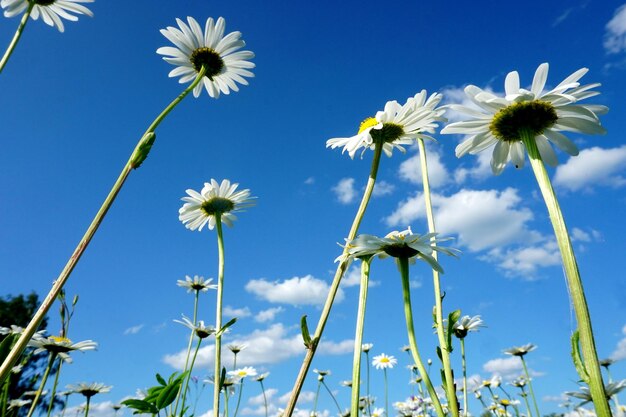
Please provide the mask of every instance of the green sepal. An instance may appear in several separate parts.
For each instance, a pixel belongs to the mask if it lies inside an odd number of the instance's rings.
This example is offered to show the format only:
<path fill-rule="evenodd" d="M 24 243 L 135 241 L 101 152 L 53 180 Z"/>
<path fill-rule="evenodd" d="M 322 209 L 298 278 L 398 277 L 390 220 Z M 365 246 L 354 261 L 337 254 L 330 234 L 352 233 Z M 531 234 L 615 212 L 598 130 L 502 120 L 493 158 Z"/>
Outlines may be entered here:
<path fill-rule="evenodd" d="M 309 331 L 306 318 L 307 318 L 307 315 L 303 315 L 301 319 L 301 331 L 304 344 L 309 350 L 312 346 L 312 342 Z"/>
<path fill-rule="evenodd" d="M 576 369 L 582 381 L 588 384 L 590 383 L 590 378 L 583 361 L 581 355 L 579 344 L 579 331 L 577 330 L 571 335 L 571 355 Z"/>
<path fill-rule="evenodd" d="M 453 352 L 452 341 L 453 328 L 461 315 L 461 310 L 456 310 L 448 314 L 448 322 L 446 334 L 447 348 L 448 352 Z"/>
<path fill-rule="evenodd" d="M 225 324 L 222 328 L 217 331 L 215 336 L 218 337 L 220 336 L 230 327 L 237 321 L 237 318 L 233 318 Z"/>
<path fill-rule="evenodd" d="M 136 169 L 140 167 L 147 157 L 153 145 L 157 135 L 153 132 L 148 132 L 142 137 L 133 154 L 131 157 L 131 168 Z"/>
<path fill-rule="evenodd" d="M 436 348 L 436 353 L 439 359 L 443 362 L 442 356 L 442 352 L 440 347 L 438 345 Z"/>

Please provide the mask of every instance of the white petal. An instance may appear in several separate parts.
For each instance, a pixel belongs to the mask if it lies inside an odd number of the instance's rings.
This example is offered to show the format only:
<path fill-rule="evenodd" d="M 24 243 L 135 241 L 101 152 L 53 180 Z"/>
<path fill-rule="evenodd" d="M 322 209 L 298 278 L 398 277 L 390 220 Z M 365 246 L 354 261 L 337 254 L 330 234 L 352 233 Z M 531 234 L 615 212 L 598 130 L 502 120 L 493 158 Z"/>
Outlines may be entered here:
<path fill-rule="evenodd" d="M 548 63 L 542 63 L 537 69 L 534 76 L 532 85 L 531 90 L 535 97 L 539 96 L 543 90 L 547 79 L 548 71 L 549 66 Z"/>
<path fill-rule="evenodd" d="M 538 149 L 541 156 L 542 160 L 550 166 L 554 167 L 558 165 L 558 160 L 554 151 L 547 140 L 543 135 L 540 135 L 534 138 Z"/>

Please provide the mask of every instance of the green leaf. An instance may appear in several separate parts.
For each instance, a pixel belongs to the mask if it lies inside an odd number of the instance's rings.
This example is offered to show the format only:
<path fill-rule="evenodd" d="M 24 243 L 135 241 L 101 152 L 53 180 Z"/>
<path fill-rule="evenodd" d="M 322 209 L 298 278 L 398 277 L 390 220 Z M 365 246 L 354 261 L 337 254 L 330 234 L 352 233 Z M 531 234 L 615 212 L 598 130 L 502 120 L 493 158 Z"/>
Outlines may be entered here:
<path fill-rule="evenodd" d="M 457 322 L 461 315 L 461 310 L 456 310 L 448 314 L 448 324 L 446 333 L 447 347 L 448 352 L 452 352 L 453 351 L 452 342 L 452 337 L 454 324 Z"/>
<path fill-rule="evenodd" d="M 227 368 L 223 367 L 221 373 L 219 381 L 219 390 L 221 391 L 222 387 L 223 388 L 226 377 L 226 369 Z"/>
<path fill-rule="evenodd" d="M 590 378 L 587 371 L 583 361 L 581 355 L 579 344 L 579 331 L 577 330 L 572 334 L 571 341 L 571 355 L 576 369 L 580 377 L 585 383 L 589 384 Z"/>
<path fill-rule="evenodd" d="M 311 347 L 311 339 L 306 319 L 308 315 L 303 315 L 301 319 L 301 330 L 302 336 L 304 343 L 305 346 L 310 349 Z"/>
<path fill-rule="evenodd" d="M 158 373 L 157 372 L 156 377 L 157 381 L 162 385 L 165 386 L 167 385 L 167 383 L 163 377 Z"/>
<path fill-rule="evenodd" d="M 215 336 L 218 337 L 220 336 L 230 327 L 237 321 L 237 318 L 234 318 L 229 321 L 217 332 Z"/>
<path fill-rule="evenodd" d="M 132 414 L 157 414 L 158 410 L 153 404 L 145 400 L 135 399 L 128 399 L 121 402 L 124 405 L 131 409 L 135 410 Z"/>
<path fill-rule="evenodd" d="M 181 379 L 176 379 L 174 382 L 169 384 L 162 389 L 159 395 L 156 400 L 156 408 L 159 410 L 163 409 L 169 405 L 175 400 L 180 388 L 182 381 Z"/>
<path fill-rule="evenodd" d="M 439 361 L 443 361 L 442 356 L 441 348 L 438 345 L 436 348 L 436 353 L 438 357 L 441 360 Z"/>

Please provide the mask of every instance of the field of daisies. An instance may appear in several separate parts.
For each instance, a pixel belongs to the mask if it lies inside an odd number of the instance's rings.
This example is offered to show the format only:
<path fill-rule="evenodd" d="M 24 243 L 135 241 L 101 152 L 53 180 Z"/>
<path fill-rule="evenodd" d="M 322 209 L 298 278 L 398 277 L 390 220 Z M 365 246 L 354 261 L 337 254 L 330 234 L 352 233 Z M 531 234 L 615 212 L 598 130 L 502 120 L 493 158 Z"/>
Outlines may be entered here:
<path fill-rule="evenodd" d="M 625 127 L 626 4 L 556 1 L 549 7 L 536 0 L 520 6 L 413 4 L 270 2 L 123 2 L 107 0 L 0 0 L 3 16 L 0 38 L 6 47 L 1 58 L 0 203 L 0 417 L 118 417 L 136 415 L 159 417 L 329 416 L 376 417 L 624 417 L 626 404 L 619 398 L 626 386 L 626 291 L 623 226 L 626 155 Z"/>

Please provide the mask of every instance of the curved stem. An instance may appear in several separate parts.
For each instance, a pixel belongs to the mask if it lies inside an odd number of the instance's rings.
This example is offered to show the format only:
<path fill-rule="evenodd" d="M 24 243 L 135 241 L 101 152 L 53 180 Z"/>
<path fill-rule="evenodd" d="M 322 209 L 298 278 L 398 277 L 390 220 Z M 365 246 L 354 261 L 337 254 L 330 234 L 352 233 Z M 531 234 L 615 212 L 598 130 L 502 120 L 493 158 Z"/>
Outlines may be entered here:
<path fill-rule="evenodd" d="M 186 356 L 185 365 L 183 371 L 184 372 L 188 370 L 189 361 L 191 354 L 191 349 L 193 340 L 195 333 L 195 329 L 192 329 L 190 334 Z M 199 294 L 199 290 L 195 290 L 194 304 L 193 315 L 193 325 L 196 326 Z M 182 395 L 183 398 L 183 403 L 182 407 L 184 410 L 184 396 L 186 395 L 186 391 L 180 390 L 178 393 L 176 401 L 173 412 L 174 416 L 177 416 L 178 406 Z M 188 386 L 191 375 L 191 368 L 189 374 L 186 379 L 186 383 L 182 385 Z M 194 361 L 197 353 L 197 349 L 199 348 L 199 343 L 194 356 Z"/>
<path fill-rule="evenodd" d="M 240 384 L 239 389 L 238 398 L 235 410 L 233 416 L 234 417 L 236 417 L 239 409 L 242 396 L 243 386 L 245 378 L 242 378 Z"/>
<path fill-rule="evenodd" d="M 334 394 L 333 393 L 324 381 L 322 381 L 322 383 L 325 388 L 326 389 L 338 410 L 339 415 L 343 414 L 342 413 L 342 410 Z"/>
<path fill-rule="evenodd" d="M 348 261 L 344 258 L 339 264 L 332 282 L 314 334 L 312 339 L 313 343 L 308 348 L 299 372 L 295 381 L 291 396 L 283 414 L 285 417 L 289 417 L 293 414 L 298 397 L 301 391 L 306 377 L 329 316 L 336 295 L 342 278 L 346 271 L 349 265 Z M 368 180 L 361 202 L 354 219 L 347 238 L 349 240 L 354 239 L 364 215 L 374 187 L 382 153 L 382 143 L 376 143 L 372 163 Z M 342 253 L 345 255 L 347 251 L 347 246 Z"/>
<path fill-rule="evenodd" d="M 446 417 L 440 401 L 435 390 L 429 375 L 420 357 L 415 336 L 412 310 L 410 294 L 409 272 L 408 257 L 397 258 L 399 266 L 401 277 L 403 294 L 404 308 L 407 332 L 412 355 L 415 363 L 425 384 L 438 417 Z"/>
<path fill-rule="evenodd" d="M 51 370 L 55 360 L 58 355 L 52 351 L 49 355 L 49 360 L 41 380 L 40 385 L 32 402 L 31 406 L 27 415 L 27 417 L 31 417 L 33 414 L 41 396 Z"/>
<path fill-rule="evenodd" d="M 522 361 L 525 376 L 528 382 L 529 392 L 532 398 L 533 403 L 534 407 L 535 415 L 539 417 L 541 416 L 536 399 L 532 383 L 527 367 L 526 363 L 522 355 L 520 358 Z"/>
<path fill-rule="evenodd" d="M 181 410 L 183 411 L 185 410 L 186 398 L 191 377 L 191 373 L 193 369 L 202 340 L 199 338 L 198 342 L 195 349 L 191 363 L 188 369 L 188 374 L 185 383 L 181 388 L 182 396 Z M 174 417 L 176 417 L 178 408 L 176 404 L 174 411 Z M 180 391 L 179 396 L 180 398 Z M 187 369 L 184 370 L 187 371 Z M 195 324 L 195 319 L 194 322 Z"/>
<path fill-rule="evenodd" d="M 465 343 L 464 338 L 460 338 L 461 353 L 462 361 L 463 383 L 463 413 L 464 417 L 468 417 L 468 406 L 467 383 L 466 362 L 465 347 Z"/>
<path fill-rule="evenodd" d="M 365 351 L 366 359 L 366 367 L 367 373 L 366 390 L 367 390 L 366 395 L 367 401 L 366 401 L 368 413 L 369 416 L 373 415 L 372 414 L 371 410 L 370 391 L 370 370 L 369 351 L 367 351 L 366 353 Z"/>
<path fill-rule="evenodd" d="M 54 401 L 56 394 L 60 374 L 63 363 L 63 362 L 64 361 L 59 358 L 58 368 L 57 368 L 53 384 L 53 387 L 51 393 L 51 397 L 47 413 L 47 417 L 50 417 L 54 406 Z"/>
<path fill-rule="evenodd" d="M 436 329 L 439 343 L 445 378 L 444 385 L 448 402 L 448 406 L 452 417 L 458 417 L 459 413 L 454 380 L 450 360 L 450 351 L 453 349 L 448 345 L 443 324 L 442 298 L 441 293 L 439 272 L 433 269 L 432 271 L 434 288 Z M 429 233 L 436 233 L 431 197 L 424 140 L 418 137 L 417 141 L 419 149 L 421 170 Z M 438 257 L 436 251 L 433 251 L 433 256 L 436 261 Z M 433 236 L 432 240 L 436 239 Z"/>
<path fill-rule="evenodd" d="M 17 44 L 28 21 L 30 15 L 35 4 L 34 2 L 28 1 L 28 7 L 21 19 L 20 23 L 5 53 L 0 61 L 0 73 L 2 72 L 14 50 Z"/>
<path fill-rule="evenodd" d="M 321 380 L 318 380 L 318 385 L 314 399 L 313 409 L 311 415 L 311 417 L 316 417 L 317 405 L 319 394 L 321 387 Z"/>
<path fill-rule="evenodd" d="M 268 407 L 267 396 L 265 390 L 264 385 L 262 380 L 258 381 L 260 382 L 262 390 L 264 402 L 265 413 L 265 417 L 268 417 Z"/>
<path fill-rule="evenodd" d="M 611 411 L 605 391 L 593 334 L 592 325 L 580 274 L 567 229 L 562 213 L 533 136 L 528 132 L 523 132 L 522 139 L 527 149 L 532 168 L 547 207 L 561 255 L 565 272 L 567 285 L 576 317 L 577 322 L 584 365 L 588 377 L 581 375 L 589 385 L 591 395 L 598 417 L 611 417 Z"/>
<path fill-rule="evenodd" d="M 214 394 L 213 398 L 214 402 L 213 407 L 213 416 L 219 416 L 219 401 L 221 370 L 221 340 L 222 314 L 223 287 L 224 277 L 224 248 L 221 218 L 219 214 L 216 214 L 216 223 L 218 246 L 218 282 L 216 308 L 216 325 L 215 350 L 214 371 L 215 375 Z M 225 390 L 225 396 L 228 395 L 227 390 Z"/>
<path fill-rule="evenodd" d="M 4 380 L 34 334 L 37 328 L 47 313 L 65 284 L 90 242 L 124 184 L 132 169 L 136 167 L 138 153 L 146 154 L 144 138 L 154 131 L 165 117 L 202 79 L 206 70 L 203 66 L 196 79 L 175 99 L 163 110 L 151 124 L 139 141 L 130 157 L 93 220 L 71 256 L 36 313 L 27 326 L 13 348 L 0 367 L 0 382 Z"/>
<path fill-rule="evenodd" d="M 370 269 L 370 262 L 371 258 L 361 260 L 361 275 L 359 299 L 355 336 L 353 358 L 351 397 L 351 416 L 358 417 L 359 413 L 360 383 L 362 347 L 364 324 L 366 306 L 367 300 Z M 341 408 L 338 413 L 341 414 Z"/>

